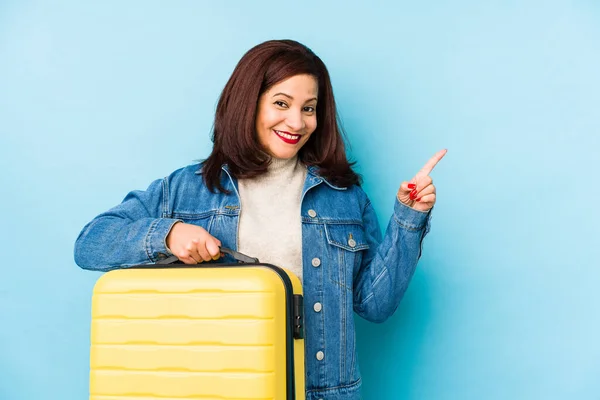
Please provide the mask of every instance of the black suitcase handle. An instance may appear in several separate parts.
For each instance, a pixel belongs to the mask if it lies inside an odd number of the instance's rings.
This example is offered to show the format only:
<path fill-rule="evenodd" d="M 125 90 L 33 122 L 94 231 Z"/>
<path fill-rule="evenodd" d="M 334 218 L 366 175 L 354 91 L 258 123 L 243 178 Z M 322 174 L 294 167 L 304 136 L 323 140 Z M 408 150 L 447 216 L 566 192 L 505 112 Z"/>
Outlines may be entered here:
<path fill-rule="evenodd" d="M 231 249 L 223 247 L 221 247 L 220 250 L 222 253 L 227 254 L 231 256 L 240 263 L 255 263 L 253 264 L 259 263 L 258 258 L 253 258 L 241 253 Z M 175 264 L 180 260 L 174 255 L 159 261 L 154 264 L 157 265 L 164 265 Z"/>

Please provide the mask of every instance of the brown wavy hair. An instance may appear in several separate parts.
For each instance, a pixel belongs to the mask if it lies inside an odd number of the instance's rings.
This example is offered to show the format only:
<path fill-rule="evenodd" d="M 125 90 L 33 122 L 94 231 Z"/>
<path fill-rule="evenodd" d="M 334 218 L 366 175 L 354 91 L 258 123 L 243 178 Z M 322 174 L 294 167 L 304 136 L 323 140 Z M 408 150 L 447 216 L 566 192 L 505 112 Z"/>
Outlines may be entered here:
<path fill-rule="evenodd" d="M 307 47 L 293 40 L 271 40 L 260 44 L 249 50 L 239 61 L 221 94 L 217 106 L 212 135 L 213 149 L 209 157 L 202 162 L 202 174 L 208 188 L 213 192 L 217 191 L 228 193 L 221 184 L 222 165 L 227 164 L 231 174 L 237 178 L 251 178 L 266 172 L 270 162 L 270 157 L 258 140 L 255 126 L 259 97 L 274 85 L 296 75 L 305 74 L 314 76 L 318 83 L 317 128 L 299 152 L 298 157 L 305 165 L 318 167 L 319 174 L 335 186 L 348 187 L 354 184 L 360 185 L 362 179 L 352 168 L 353 163 L 349 162 L 346 156 L 344 140 L 345 136 L 340 126 L 333 92 L 328 71 L 322 60 Z"/>

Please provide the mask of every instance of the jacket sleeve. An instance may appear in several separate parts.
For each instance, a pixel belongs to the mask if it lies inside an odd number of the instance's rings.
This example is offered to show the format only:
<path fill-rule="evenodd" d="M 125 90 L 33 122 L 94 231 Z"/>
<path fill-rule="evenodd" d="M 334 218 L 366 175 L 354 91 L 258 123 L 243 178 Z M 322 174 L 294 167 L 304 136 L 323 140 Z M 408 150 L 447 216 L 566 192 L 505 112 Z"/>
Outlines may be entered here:
<path fill-rule="evenodd" d="M 395 312 L 410 282 L 421 254 L 422 242 L 430 227 L 431 210 L 427 212 L 418 211 L 400 202 L 396 199 L 393 214 L 388 224 L 385 234 L 381 239 L 381 230 L 372 204 L 368 201 L 363 213 L 363 224 L 369 248 L 363 256 L 361 265 L 354 280 L 354 309 L 357 314 L 366 319 L 373 322 L 383 322 Z"/>
<path fill-rule="evenodd" d="M 180 220 L 168 218 L 169 213 L 168 182 L 166 178 L 152 182 L 146 191 L 133 191 L 127 194 L 121 204 L 97 216 L 83 228 L 75 243 L 74 255 L 76 264 L 84 269 L 104 271 L 140 264 L 152 263 L 167 255 L 171 254 L 166 245 L 165 240 L 173 225 Z"/>

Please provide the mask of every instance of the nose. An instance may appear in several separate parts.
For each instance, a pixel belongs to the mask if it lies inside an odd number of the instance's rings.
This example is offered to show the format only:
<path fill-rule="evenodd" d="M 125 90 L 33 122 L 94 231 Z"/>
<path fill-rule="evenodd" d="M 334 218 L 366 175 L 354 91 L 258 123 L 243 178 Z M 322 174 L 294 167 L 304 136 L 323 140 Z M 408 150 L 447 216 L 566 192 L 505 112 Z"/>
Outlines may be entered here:
<path fill-rule="evenodd" d="M 295 132 L 301 131 L 305 126 L 305 121 L 304 121 L 302 113 L 299 111 L 290 111 L 290 112 L 287 116 L 286 120 L 286 124 L 290 129 L 291 130 Z"/>

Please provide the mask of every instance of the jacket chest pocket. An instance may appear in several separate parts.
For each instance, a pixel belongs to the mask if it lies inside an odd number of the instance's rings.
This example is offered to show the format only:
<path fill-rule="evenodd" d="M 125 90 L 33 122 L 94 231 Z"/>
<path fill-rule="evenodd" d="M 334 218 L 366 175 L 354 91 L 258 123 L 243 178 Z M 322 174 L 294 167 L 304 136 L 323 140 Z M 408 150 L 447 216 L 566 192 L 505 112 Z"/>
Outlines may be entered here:
<path fill-rule="evenodd" d="M 180 219 L 185 223 L 199 226 L 203 228 L 211 234 L 214 218 L 216 213 L 210 212 L 199 214 L 178 212 L 174 212 L 171 218 Z"/>
<path fill-rule="evenodd" d="M 369 248 L 363 228 L 360 224 L 355 224 L 351 223 L 345 224 L 325 224 L 325 229 L 327 241 L 327 247 L 329 263 L 329 277 L 332 282 L 348 290 L 352 291 L 353 285 L 353 276 L 354 270 L 361 264 L 363 252 Z"/>

